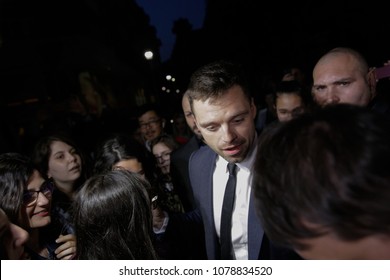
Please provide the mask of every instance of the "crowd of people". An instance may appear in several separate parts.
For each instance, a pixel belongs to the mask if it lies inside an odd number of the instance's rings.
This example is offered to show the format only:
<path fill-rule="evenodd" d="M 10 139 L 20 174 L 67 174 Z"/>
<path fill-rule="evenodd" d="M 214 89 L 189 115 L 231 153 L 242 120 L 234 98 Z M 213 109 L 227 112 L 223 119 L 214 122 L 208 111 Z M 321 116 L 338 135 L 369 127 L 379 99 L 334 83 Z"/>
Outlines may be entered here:
<path fill-rule="evenodd" d="M 159 260 L 170 259 L 300 260 L 309 259 L 390 259 L 390 172 L 390 104 L 385 92 L 378 90 L 378 77 L 361 54 L 353 49 L 340 47 L 331 50 L 322 56 L 313 68 L 311 85 L 293 68 L 274 84 L 268 108 L 258 108 L 244 69 L 236 62 L 220 60 L 201 66 L 192 73 L 181 103 L 182 110 L 175 115 L 176 129 L 167 129 L 169 121 L 156 104 L 146 104 L 138 108 L 136 116 L 137 127 L 131 135 L 120 131 L 103 131 L 89 146 L 61 127 L 47 131 L 36 140 L 28 153 L 9 151 L 0 154 L 0 199 L 1 259 L 47 259 L 66 260 L 89 259 Z"/>

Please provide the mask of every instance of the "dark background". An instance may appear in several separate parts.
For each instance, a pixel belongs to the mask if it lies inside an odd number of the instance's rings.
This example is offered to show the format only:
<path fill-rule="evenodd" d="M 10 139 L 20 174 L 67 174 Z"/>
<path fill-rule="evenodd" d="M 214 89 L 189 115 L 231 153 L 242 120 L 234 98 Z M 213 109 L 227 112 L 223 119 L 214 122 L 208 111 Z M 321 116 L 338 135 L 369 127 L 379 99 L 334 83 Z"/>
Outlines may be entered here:
<path fill-rule="evenodd" d="M 185 18 L 177 19 L 171 29 L 177 38 L 171 57 L 162 63 L 158 52 L 161 42 L 157 37 L 155 27 L 151 26 L 149 16 L 132 0 L 45 0 L 41 1 L 21 0 L 2 0 L 0 7 L 0 95 L 1 123 L 7 123 L 20 134 L 24 134 L 30 123 L 45 118 L 45 110 L 49 107 L 60 112 L 63 100 L 80 91 L 78 73 L 86 71 L 92 73 L 103 87 L 109 91 L 115 100 L 115 109 L 123 113 L 125 125 L 127 117 L 131 118 L 136 107 L 146 102 L 158 102 L 170 114 L 179 109 L 181 96 L 187 85 L 190 74 L 201 65 L 216 59 L 227 58 L 241 62 L 247 70 L 257 102 L 261 103 L 263 97 L 267 92 L 267 82 L 279 75 L 284 68 L 291 65 L 298 66 L 310 76 L 315 61 L 326 51 L 337 46 L 348 46 L 356 49 L 364 55 L 371 66 L 380 66 L 390 58 L 389 38 L 390 22 L 385 1 L 304 1 L 300 0 L 292 1 L 224 0 L 207 0 L 203 28 L 194 30 L 190 22 Z M 155 54 L 153 60 L 147 61 L 144 56 L 145 49 L 152 49 Z M 174 83 L 164 80 L 168 73 L 176 78 Z"/>

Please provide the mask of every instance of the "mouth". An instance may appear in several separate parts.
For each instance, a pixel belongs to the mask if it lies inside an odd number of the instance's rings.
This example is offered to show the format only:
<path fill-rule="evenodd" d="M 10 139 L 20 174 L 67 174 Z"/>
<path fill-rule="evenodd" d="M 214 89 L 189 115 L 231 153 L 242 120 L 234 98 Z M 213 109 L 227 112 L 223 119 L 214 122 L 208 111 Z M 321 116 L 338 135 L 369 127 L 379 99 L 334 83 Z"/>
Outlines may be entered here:
<path fill-rule="evenodd" d="M 36 213 L 33 214 L 33 216 L 37 216 L 42 217 L 50 216 L 50 212 L 47 210 L 44 210 L 40 211 Z"/>
<path fill-rule="evenodd" d="M 237 154 L 241 151 L 241 144 L 237 145 L 226 148 L 223 149 L 224 153 L 229 156 L 233 156 Z"/>
<path fill-rule="evenodd" d="M 75 165 L 77 166 L 72 167 L 69 171 L 73 172 L 74 171 L 80 171 L 80 165 Z"/>

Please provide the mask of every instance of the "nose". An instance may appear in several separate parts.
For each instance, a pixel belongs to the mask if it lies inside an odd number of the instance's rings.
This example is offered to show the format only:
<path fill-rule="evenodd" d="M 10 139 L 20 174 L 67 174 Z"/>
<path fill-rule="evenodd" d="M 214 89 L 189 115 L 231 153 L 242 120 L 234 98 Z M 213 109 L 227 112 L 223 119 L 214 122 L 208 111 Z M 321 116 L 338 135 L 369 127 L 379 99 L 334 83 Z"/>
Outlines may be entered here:
<path fill-rule="evenodd" d="M 326 104 L 336 104 L 340 102 L 340 100 L 337 90 L 336 90 L 332 88 L 330 88 L 327 93 L 326 96 Z"/>
<path fill-rule="evenodd" d="M 69 162 L 73 162 L 77 160 L 77 158 L 78 154 L 74 153 L 69 153 Z"/>
<path fill-rule="evenodd" d="M 50 200 L 41 192 L 38 193 L 37 203 L 39 206 L 40 204 L 40 206 L 49 204 Z"/>
<path fill-rule="evenodd" d="M 223 135 L 222 136 L 222 140 L 226 143 L 232 143 L 237 137 L 235 130 L 232 127 L 228 125 L 224 126 L 222 126 L 222 131 Z"/>
<path fill-rule="evenodd" d="M 285 120 L 285 121 L 289 121 L 292 120 L 293 116 L 293 115 L 290 111 L 287 115 L 286 113 Z"/>

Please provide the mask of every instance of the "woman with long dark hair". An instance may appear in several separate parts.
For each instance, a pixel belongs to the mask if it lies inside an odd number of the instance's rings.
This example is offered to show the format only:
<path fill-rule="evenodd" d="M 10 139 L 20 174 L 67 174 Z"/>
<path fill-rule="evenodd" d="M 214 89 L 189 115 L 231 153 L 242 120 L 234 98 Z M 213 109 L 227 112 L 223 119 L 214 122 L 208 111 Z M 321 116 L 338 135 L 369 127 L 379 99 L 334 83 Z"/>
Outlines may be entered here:
<path fill-rule="evenodd" d="M 74 223 L 76 231 L 78 250 L 78 258 L 92 260 L 142 260 L 157 259 L 152 240 L 152 223 L 151 202 L 147 190 L 150 184 L 139 175 L 126 170 L 113 170 L 104 173 L 95 175 L 86 181 L 76 196 L 74 203 Z"/>

